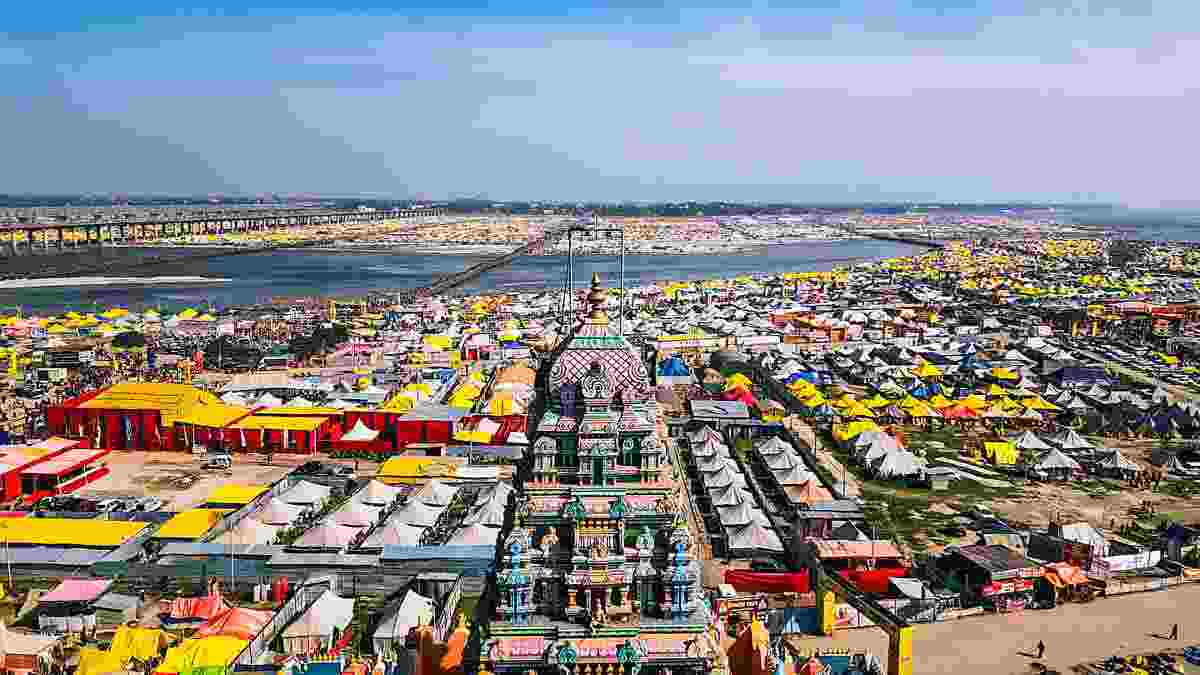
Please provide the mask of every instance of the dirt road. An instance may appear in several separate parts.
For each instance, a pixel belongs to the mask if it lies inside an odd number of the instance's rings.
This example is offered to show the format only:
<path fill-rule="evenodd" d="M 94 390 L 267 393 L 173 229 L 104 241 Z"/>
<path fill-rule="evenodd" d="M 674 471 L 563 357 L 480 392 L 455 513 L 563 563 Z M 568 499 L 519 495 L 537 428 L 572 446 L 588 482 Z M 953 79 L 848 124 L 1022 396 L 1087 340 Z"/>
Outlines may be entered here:
<path fill-rule="evenodd" d="M 1008 615 L 987 615 L 915 627 L 913 640 L 914 674 L 965 673 L 971 675 L 993 675 L 1028 674 L 1035 659 L 1023 654 L 1032 653 L 1039 639 L 1046 643 L 1046 651 L 1042 663 L 1066 673 L 1078 663 L 1100 660 L 1116 654 L 1140 653 L 1200 643 L 1200 584 L 1193 584 L 1166 591 L 1133 594 L 1082 604 L 1067 604 L 1053 610 L 1034 610 Z M 795 643 L 804 648 L 834 648 L 869 649 L 886 664 L 887 636 L 879 629 L 856 629 L 842 631 L 834 637 L 804 639 Z M 1153 635 L 1169 633 L 1173 623 L 1180 623 L 1181 641 L 1170 642 Z"/>

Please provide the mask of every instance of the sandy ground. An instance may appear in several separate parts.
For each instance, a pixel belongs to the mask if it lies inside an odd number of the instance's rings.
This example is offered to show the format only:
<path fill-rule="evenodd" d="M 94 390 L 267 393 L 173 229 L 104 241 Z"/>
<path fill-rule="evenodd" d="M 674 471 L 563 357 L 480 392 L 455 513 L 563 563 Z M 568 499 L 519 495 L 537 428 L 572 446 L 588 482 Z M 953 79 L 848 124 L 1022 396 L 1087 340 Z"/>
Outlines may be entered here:
<path fill-rule="evenodd" d="M 181 511 L 201 505 L 212 491 L 223 484 L 269 484 L 279 479 L 304 462 L 311 460 L 333 461 L 355 467 L 353 460 L 329 460 L 324 456 L 274 455 L 271 465 L 264 465 L 260 455 L 235 455 L 232 473 L 204 470 L 202 458 L 183 453 L 113 452 L 108 457 L 109 475 L 81 490 L 78 494 L 102 497 L 130 497 L 155 496 L 167 502 L 162 510 Z M 357 468 L 359 476 L 369 476 L 375 474 L 377 463 L 359 462 Z M 184 476 L 195 477 L 195 482 L 186 489 L 175 486 L 175 479 Z"/>
<path fill-rule="evenodd" d="M 1040 662 L 1066 673 L 1077 664 L 1101 660 L 1110 656 L 1143 653 L 1200 643 L 1200 585 L 1195 584 L 1167 591 L 1134 594 L 1099 600 L 1086 604 L 1067 604 L 1052 610 L 1034 610 L 1008 615 L 987 615 L 914 627 L 913 641 L 913 673 L 989 675 L 1028 674 L 1035 659 L 1029 656 L 1040 639 L 1046 643 L 1045 656 Z M 886 663 L 888 640 L 884 632 L 877 629 L 842 630 L 836 636 L 797 639 L 794 643 L 802 649 L 868 649 Z M 1180 623 L 1181 641 L 1169 642 L 1155 635 L 1169 633 L 1173 623 Z"/>

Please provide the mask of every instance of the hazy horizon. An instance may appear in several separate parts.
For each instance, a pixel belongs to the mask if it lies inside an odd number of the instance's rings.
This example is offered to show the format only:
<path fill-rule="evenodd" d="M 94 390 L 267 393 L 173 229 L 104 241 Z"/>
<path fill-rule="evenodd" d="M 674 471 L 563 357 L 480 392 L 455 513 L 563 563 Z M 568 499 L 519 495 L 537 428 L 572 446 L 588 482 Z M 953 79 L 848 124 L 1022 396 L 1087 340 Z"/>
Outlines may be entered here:
<path fill-rule="evenodd" d="M 164 13 L 156 2 L 115 0 L 99 8 L 23 5 L 11 8 L 0 36 L 0 73 L 8 86 L 0 96 L 0 123 L 7 132 L 0 193 L 370 193 L 441 200 L 450 194 L 482 193 L 497 201 L 968 202 L 1099 202 L 1143 207 L 1198 208 L 1189 162 L 1200 146 L 1192 126 L 1200 98 L 1193 71 L 1200 53 L 1200 6 L 1194 3 L 1079 0 L 1068 2 L 924 0 L 886 14 L 865 2 L 756 3 L 752 9 L 670 6 L 651 9 L 516 3 L 503 13 L 455 3 L 434 8 L 370 6 L 232 6 Z"/>

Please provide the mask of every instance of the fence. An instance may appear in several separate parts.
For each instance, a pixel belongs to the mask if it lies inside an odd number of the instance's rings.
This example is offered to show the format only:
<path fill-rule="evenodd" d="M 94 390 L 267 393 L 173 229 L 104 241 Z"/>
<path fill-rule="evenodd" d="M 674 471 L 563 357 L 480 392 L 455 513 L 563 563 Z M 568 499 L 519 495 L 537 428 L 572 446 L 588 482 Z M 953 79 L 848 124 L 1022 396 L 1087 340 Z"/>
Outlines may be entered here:
<path fill-rule="evenodd" d="M 433 635 L 435 643 L 444 643 L 454 626 L 454 616 L 462 595 L 464 577 L 460 575 L 455 581 L 451 589 L 446 595 L 441 605 L 439 614 L 435 618 L 433 626 Z"/>
<path fill-rule="evenodd" d="M 258 659 L 268 651 L 270 643 L 274 636 L 283 630 L 300 614 L 312 606 L 321 595 L 332 588 L 334 581 L 332 577 L 322 577 L 304 582 L 272 617 L 268 622 L 249 642 L 233 661 L 235 667 L 251 667 L 257 664 Z"/>

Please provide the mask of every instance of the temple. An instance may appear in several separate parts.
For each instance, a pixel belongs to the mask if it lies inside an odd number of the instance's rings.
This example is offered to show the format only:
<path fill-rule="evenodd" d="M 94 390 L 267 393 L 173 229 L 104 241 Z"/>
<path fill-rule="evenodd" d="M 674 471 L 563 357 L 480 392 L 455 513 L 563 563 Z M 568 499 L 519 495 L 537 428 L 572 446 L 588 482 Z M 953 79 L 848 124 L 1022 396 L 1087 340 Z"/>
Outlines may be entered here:
<path fill-rule="evenodd" d="M 723 670 L 725 661 L 710 609 L 701 592 L 699 564 L 693 557 L 694 543 L 658 432 L 658 416 L 647 371 L 635 348 L 623 336 L 614 334 L 602 306 L 608 298 L 594 275 L 588 299 L 592 309 L 544 364 L 539 374 L 542 416 L 521 474 L 514 527 L 503 541 L 498 569 L 481 602 L 488 615 L 487 635 L 477 630 L 463 671 L 555 675 L 631 675 L 653 673 L 688 675 Z"/>

